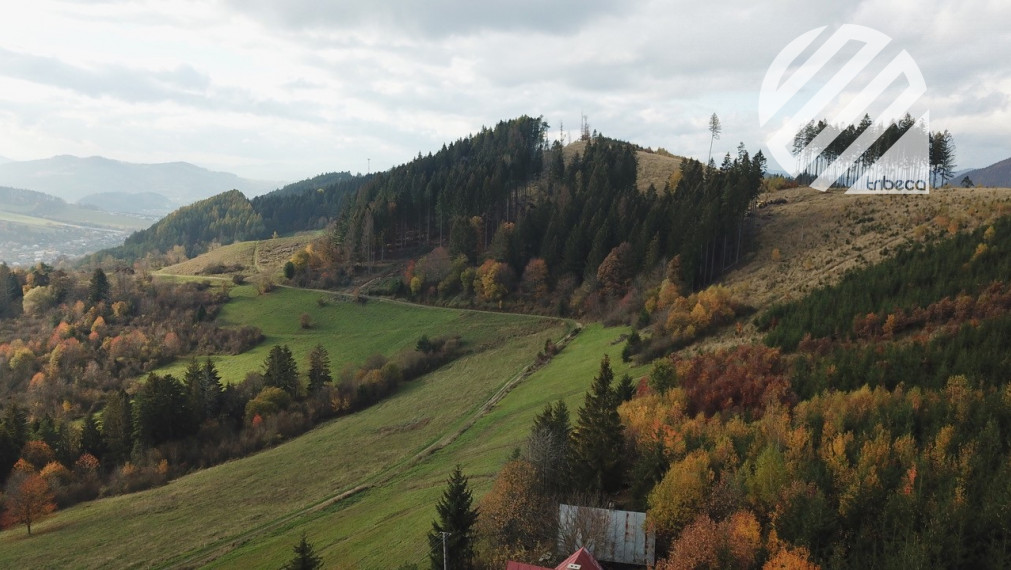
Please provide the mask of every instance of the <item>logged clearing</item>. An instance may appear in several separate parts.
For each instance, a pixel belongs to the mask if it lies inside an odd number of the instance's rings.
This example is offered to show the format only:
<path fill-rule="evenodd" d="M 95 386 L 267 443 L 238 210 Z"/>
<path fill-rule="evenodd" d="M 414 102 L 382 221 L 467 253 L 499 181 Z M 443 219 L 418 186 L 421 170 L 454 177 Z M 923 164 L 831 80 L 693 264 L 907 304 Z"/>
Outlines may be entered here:
<path fill-rule="evenodd" d="M 295 252 L 306 247 L 311 241 L 320 236 L 321 232 L 309 232 L 287 237 L 272 238 L 264 240 L 239 242 L 215 248 L 208 252 L 188 260 L 164 268 L 155 273 L 159 275 L 205 276 L 223 276 L 240 275 L 244 277 L 264 276 L 273 278 L 279 276 L 283 266 Z"/>
<path fill-rule="evenodd" d="M 672 176 L 679 171 L 683 158 L 663 151 L 653 152 L 642 150 L 636 152 L 637 164 L 637 186 L 640 191 L 646 191 L 651 185 L 658 191 L 662 191 L 668 182 L 672 182 L 672 186 L 676 186 L 676 178 L 672 181 Z M 566 145 L 562 151 L 566 161 L 571 161 L 575 154 L 584 155 L 587 141 L 579 140 Z"/>
<path fill-rule="evenodd" d="M 754 211 L 753 250 L 721 282 L 734 290 L 737 297 L 746 304 L 759 309 L 778 303 L 801 298 L 815 288 L 835 284 L 849 270 L 874 264 L 891 255 L 903 244 L 937 238 L 963 231 L 970 231 L 1001 216 L 1011 214 L 1011 190 L 990 188 L 952 188 L 934 189 L 927 195 L 847 195 L 840 190 L 825 192 L 806 187 L 764 193 L 759 200 L 761 207 Z M 760 335 L 748 322 L 740 335 L 735 331 L 726 331 L 692 345 L 685 350 L 692 353 L 727 347 L 745 342 L 757 342 Z"/>

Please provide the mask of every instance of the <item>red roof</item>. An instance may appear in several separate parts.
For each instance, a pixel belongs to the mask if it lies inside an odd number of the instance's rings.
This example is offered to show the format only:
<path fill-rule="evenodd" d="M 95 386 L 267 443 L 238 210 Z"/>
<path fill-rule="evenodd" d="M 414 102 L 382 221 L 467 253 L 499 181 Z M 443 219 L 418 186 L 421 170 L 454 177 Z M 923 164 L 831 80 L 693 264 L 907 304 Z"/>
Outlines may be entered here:
<path fill-rule="evenodd" d="M 534 565 L 511 561 L 508 562 L 506 570 L 604 570 L 601 566 L 589 552 L 585 548 L 581 548 L 553 569 L 543 567 Z"/>
<path fill-rule="evenodd" d="M 604 570 L 592 555 L 584 548 L 580 548 L 577 552 L 556 566 L 555 570 Z"/>

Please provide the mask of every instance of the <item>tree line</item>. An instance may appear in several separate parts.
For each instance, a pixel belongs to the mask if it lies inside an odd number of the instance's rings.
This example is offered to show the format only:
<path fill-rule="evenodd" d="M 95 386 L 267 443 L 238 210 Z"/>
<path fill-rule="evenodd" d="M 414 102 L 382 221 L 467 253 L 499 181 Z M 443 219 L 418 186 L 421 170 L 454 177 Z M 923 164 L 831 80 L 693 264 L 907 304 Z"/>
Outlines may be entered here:
<path fill-rule="evenodd" d="M 847 160 L 847 166 L 833 183 L 845 186 L 851 186 L 898 141 L 912 129 L 918 129 L 928 142 L 928 162 L 932 186 L 943 186 L 954 174 L 955 145 L 950 131 L 926 132 L 926 126 L 908 114 L 900 119 L 891 121 L 886 125 L 881 125 L 865 114 L 858 124 L 834 125 L 825 120 L 812 121 L 800 129 L 794 138 L 793 152 L 800 160 L 804 168 L 797 178 L 802 183 L 809 183 L 823 174 L 839 159 Z M 860 155 L 850 156 L 846 150 L 859 139 L 872 141 Z M 831 141 L 823 146 L 811 144 L 818 139 L 827 139 Z M 899 155 L 899 160 L 912 159 Z M 913 164 L 906 164 L 911 169 Z"/>

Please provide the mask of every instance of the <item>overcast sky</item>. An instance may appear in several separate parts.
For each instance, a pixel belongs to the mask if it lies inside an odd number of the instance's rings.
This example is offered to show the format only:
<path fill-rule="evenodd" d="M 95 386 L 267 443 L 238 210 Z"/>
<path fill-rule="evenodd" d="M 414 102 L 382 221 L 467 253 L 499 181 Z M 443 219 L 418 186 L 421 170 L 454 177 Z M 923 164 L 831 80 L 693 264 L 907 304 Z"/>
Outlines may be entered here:
<path fill-rule="evenodd" d="M 894 39 L 892 46 L 909 51 L 925 76 L 932 130 L 950 129 L 955 137 L 958 167 L 980 167 L 1011 156 L 1011 12 L 1005 0 L 839 2 L 777 1 L 764 8 L 750 1 L 635 2 L 618 0 L 400 0 L 381 2 L 361 0 L 35 1 L 4 1 L 0 35 L 0 156 L 20 161 L 62 154 L 95 155 L 135 162 L 184 161 L 253 178 L 293 182 L 325 171 L 385 169 L 502 120 L 525 114 L 544 117 L 556 139 L 561 125 L 574 136 L 582 112 L 602 134 L 705 159 L 709 149 L 708 117 L 716 111 L 724 128 L 713 154 L 723 154 L 742 142 L 755 151 L 766 137 L 758 123 L 758 95 L 764 75 L 775 55 L 795 37 L 813 28 L 854 23 L 873 27 Z"/>

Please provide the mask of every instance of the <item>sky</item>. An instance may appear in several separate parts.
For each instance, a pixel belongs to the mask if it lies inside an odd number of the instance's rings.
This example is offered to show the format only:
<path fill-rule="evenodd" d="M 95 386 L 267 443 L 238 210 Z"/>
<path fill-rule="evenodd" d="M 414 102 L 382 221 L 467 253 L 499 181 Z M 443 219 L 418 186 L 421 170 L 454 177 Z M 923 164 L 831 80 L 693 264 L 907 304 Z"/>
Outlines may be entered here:
<path fill-rule="evenodd" d="M 753 152 L 762 148 L 768 133 L 759 125 L 758 103 L 764 76 L 778 53 L 796 37 L 815 28 L 857 24 L 871 27 L 892 38 L 889 50 L 906 50 L 921 70 L 928 90 L 919 103 L 929 109 L 931 130 L 950 130 L 955 137 L 957 169 L 985 166 L 1011 156 L 1011 10 L 1005 0 L 820 2 L 787 0 L 760 5 L 755 1 L 681 2 L 610 0 L 390 0 L 248 0 L 30 1 L 0 0 L 0 157 L 26 161 L 65 153 L 147 163 L 181 161 L 261 180 L 295 181 L 328 171 L 383 171 L 495 123 L 522 115 L 541 116 L 550 125 L 549 139 L 577 137 L 581 115 L 601 134 L 705 160 L 710 150 L 709 117 L 716 112 L 723 128 L 712 152 L 717 157 L 743 143 Z"/>

